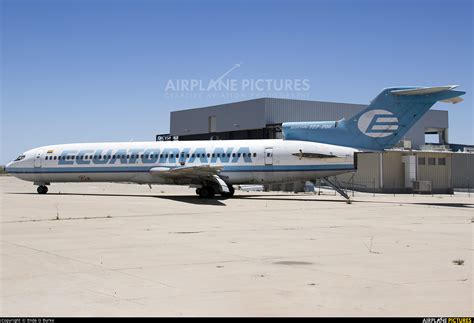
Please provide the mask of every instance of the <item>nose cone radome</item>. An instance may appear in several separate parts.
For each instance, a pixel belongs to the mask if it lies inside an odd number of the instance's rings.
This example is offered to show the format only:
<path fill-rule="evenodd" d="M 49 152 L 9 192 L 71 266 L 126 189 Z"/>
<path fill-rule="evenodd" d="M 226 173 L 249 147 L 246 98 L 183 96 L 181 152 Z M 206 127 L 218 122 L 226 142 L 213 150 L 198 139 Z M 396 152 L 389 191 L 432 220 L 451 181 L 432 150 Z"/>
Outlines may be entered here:
<path fill-rule="evenodd" d="M 10 162 L 5 165 L 3 170 L 7 173 L 11 172 L 12 168 L 13 168 L 14 162 Z"/>

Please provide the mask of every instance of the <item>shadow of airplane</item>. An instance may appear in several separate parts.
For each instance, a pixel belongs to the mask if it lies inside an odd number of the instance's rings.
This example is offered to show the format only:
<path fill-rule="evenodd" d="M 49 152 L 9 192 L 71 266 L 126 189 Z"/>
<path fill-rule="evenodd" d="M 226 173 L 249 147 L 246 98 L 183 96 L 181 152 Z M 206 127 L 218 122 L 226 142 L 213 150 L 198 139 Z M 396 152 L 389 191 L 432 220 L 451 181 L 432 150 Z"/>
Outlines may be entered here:
<path fill-rule="evenodd" d="M 189 195 L 156 195 L 134 194 L 101 193 L 57 193 L 51 192 L 46 195 L 87 196 L 120 197 L 130 197 L 153 198 L 172 200 L 173 201 L 198 205 L 203 205 L 226 206 L 226 204 L 222 202 L 228 199 L 218 195 L 211 199 L 202 199 L 197 196 Z M 248 195 L 236 195 L 230 199 L 273 201 L 304 202 L 321 202 L 346 203 L 348 202 L 343 199 L 339 199 L 303 198 L 299 198 L 300 196 L 292 194 L 271 194 L 261 195 L 252 194 Z M 378 201 L 356 200 L 352 200 L 352 203 L 365 203 L 388 204 L 397 204 L 420 205 L 433 206 L 467 208 L 474 208 L 474 204 L 468 203 L 432 203 L 422 202 Z M 37 193 L 29 192 L 10 192 L 10 194 L 38 195 Z M 288 197 L 298 197 L 290 200 Z"/>

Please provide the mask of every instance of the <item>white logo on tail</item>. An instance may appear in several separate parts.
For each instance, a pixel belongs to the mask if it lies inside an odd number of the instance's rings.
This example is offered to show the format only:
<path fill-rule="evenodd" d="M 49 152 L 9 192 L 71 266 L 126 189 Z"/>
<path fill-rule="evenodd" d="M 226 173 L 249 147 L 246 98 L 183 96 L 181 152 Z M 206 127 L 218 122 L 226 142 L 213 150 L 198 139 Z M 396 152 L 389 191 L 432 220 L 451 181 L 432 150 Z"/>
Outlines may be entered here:
<path fill-rule="evenodd" d="M 361 115 L 358 121 L 358 127 L 361 132 L 370 137 L 376 138 L 380 138 L 389 136 L 395 133 L 398 128 L 398 118 L 393 116 L 395 114 L 385 110 L 377 109 L 368 111 Z"/>

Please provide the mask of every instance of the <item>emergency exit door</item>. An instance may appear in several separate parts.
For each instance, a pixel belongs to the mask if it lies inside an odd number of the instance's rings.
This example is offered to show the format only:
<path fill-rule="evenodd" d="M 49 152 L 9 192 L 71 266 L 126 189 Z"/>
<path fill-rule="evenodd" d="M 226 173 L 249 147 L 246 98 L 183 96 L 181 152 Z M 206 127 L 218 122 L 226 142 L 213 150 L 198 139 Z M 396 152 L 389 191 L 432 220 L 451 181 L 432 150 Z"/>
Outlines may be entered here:
<path fill-rule="evenodd" d="M 265 159 L 265 165 L 272 165 L 273 163 L 273 149 L 271 148 L 265 148 L 264 161 Z"/>

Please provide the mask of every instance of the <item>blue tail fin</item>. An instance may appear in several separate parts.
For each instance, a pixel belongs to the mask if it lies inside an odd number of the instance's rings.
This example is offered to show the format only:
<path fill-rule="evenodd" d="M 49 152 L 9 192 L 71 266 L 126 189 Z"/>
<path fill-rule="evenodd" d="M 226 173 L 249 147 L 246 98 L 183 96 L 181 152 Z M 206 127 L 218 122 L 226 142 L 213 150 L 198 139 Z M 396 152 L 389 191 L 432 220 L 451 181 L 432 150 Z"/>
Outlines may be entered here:
<path fill-rule="evenodd" d="M 318 142 L 375 151 L 379 151 L 393 147 L 403 136 L 437 101 L 456 103 L 463 100 L 459 97 L 466 92 L 452 90 L 457 86 L 444 86 L 442 87 L 416 87 L 392 88 L 384 89 L 371 103 L 366 109 L 347 120 L 324 122 L 294 122 L 282 123 L 283 135 L 286 140 L 300 140 Z"/>

